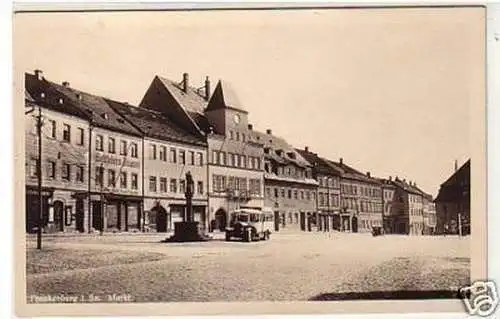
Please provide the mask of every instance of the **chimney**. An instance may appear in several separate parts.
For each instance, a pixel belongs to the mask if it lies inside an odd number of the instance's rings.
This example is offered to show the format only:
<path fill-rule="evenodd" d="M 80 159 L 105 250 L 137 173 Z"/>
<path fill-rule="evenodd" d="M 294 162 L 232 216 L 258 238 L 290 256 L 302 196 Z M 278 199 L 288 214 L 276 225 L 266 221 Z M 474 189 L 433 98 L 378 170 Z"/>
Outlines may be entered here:
<path fill-rule="evenodd" d="M 210 81 L 208 75 L 205 80 L 205 100 L 208 101 L 210 97 Z"/>
<path fill-rule="evenodd" d="M 272 130 L 271 129 L 267 129 L 266 132 L 269 136 L 270 135 L 272 134 Z"/>
<path fill-rule="evenodd" d="M 343 159 L 342 156 L 339 160 L 340 165 L 344 164 L 343 163 Z"/>
<path fill-rule="evenodd" d="M 406 182 L 406 179 L 404 177 L 403 182 L 407 183 Z"/>
<path fill-rule="evenodd" d="M 253 125 L 252 124 L 248 124 L 248 130 L 253 130 Z"/>
<path fill-rule="evenodd" d="M 77 96 L 76 94 L 77 99 L 81 101 L 82 99 L 82 95 L 78 93 Z"/>
<path fill-rule="evenodd" d="M 366 173 L 367 177 L 371 177 L 371 176 L 370 172 L 368 172 Z"/>
<path fill-rule="evenodd" d="M 392 181 L 392 176 L 389 176 L 389 181 Z"/>
<path fill-rule="evenodd" d="M 309 152 L 309 150 L 308 146 L 305 146 L 304 150 L 305 148 L 305 152 Z"/>
<path fill-rule="evenodd" d="M 65 81 L 61 83 L 63 84 L 62 85 L 67 88 L 70 86 L 70 83 L 66 81 Z"/>
<path fill-rule="evenodd" d="M 189 84 L 189 77 L 188 73 L 184 73 L 183 76 L 183 88 L 182 88 L 185 94 L 186 93 L 187 93 L 188 88 Z"/>
<path fill-rule="evenodd" d="M 455 160 L 454 165 L 454 171 L 456 172 L 458 169 L 458 162 L 459 161 Z"/>
<path fill-rule="evenodd" d="M 33 71 L 35 72 L 34 73 L 37 78 L 37 79 L 41 81 L 43 78 L 43 71 L 38 69 L 37 69 Z"/>

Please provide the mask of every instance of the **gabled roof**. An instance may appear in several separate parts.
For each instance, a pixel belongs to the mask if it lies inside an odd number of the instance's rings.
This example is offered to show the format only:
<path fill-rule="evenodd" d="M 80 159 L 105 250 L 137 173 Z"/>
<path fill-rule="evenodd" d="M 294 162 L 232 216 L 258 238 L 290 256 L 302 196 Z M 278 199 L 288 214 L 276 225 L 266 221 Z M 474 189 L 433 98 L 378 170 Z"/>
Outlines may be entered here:
<path fill-rule="evenodd" d="M 215 89 L 211 97 L 207 107 L 207 111 L 215 110 L 223 108 L 228 108 L 237 110 L 243 112 L 247 112 L 242 106 L 242 104 L 239 99 L 235 92 L 231 86 L 228 82 L 219 80 Z"/>
<path fill-rule="evenodd" d="M 161 76 L 156 76 L 164 87 L 169 92 L 191 121 L 196 126 L 199 131 L 208 132 L 210 125 L 208 119 L 204 116 L 204 111 L 208 103 L 202 95 L 200 94 L 198 89 L 188 86 L 186 92 L 184 92 L 182 82 L 178 83 L 176 82 Z"/>
<path fill-rule="evenodd" d="M 91 115 L 92 124 L 95 126 L 119 132 L 136 136 L 142 136 L 142 133 L 134 126 L 127 121 L 119 114 L 115 112 L 113 108 L 111 108 L 104 97 L 99 96 L 71 88 L 58 85 L 54 83 L 53 85 L 68 98 L 72 99 L 77 107 L 81 110 L 86 112 Z"/>
<path fill-rule="evenodd" d="M 417 188 L 411 185 L 404 180 L 402 180 L 398 178 L 397 178 L 392 181 L 393 185 L 394 185 L 399 188 L 406 192 L 411 193 L 417 195 L 423 195 L 423 192 Z"/>
<path fill-rule="evenodd" d="M 28 101 L 31 103 L 35 102 L 39 106 L 64 114 L 77 117 L 86 120 L 90 120 L 90 115 L 86 112 L 81 110 L 72 99 L 68 99 L 63 93 L 59 91 L 58 86 L 53 83 L 46 80 L 45 78 L 39 79 L 33 74 L 25 73 L 25 97 L 28 96 L 34 101 Z"/>
<path fill-rule="evenodd" d="M 146 108 L 138 107 L 123 103 L 107 99 L 104 100 L 118 113 L 142 132 L 146 136 L 163 140 L 185 143 L 202 146 L 206 146 L 206 142 L 201 138 L 193 135 L 178 126 L 160 113 Z"/>
<path fill-rule="evenodd" d="M 257 131 L 253 131 L 255 135 L 259 137 L 259 141 L 263 144 L 264 148 L 269 148 L 269 153 L 264 155 L 264 156 L 277 162 L 283 164 L 292 163 L 300 167 L 310 167 L 311 165 L 307 160 L 302 157 L 300 153 L 295 150 L 295 148 L 289 144 L 282 138 L 274 135 L 261 132 Z M 278 154 L 278 150 L 282 152 L 282 155 Z M 293 154 L 293 157 L 289 156 L 289 154 Z"/>
<path fill-rule="evenodd" d="M 329 160 L 326 161 L 334 168 L 342 172 L 342 177 L 345 178 L 373 184 L 381 185 L 380 181 L 373 177 L 369 177 L 366 175 L 348 165 L 343 162 L 342 163 Z"/>
<path fill-rule="evenodd" d="M 339 170 L 331 165 L 328 164 L 327 160 L 318 156 L 318 154 L 308 151 L 299 149 L 295 149 L 304 159 L 310 163 L 318 173 L 326 175 L 339 176 L 343 173 Z"/>
<path fill-rule="evenodd" d="M 466 201 L 470 201 L 470 159 L 469 159 L 441 185 L 438 195 L 434 201 L 437 202 L 447 202 L 449 201 L 454 202 L 466 200 Z"/>
<path fill-rule="evenodd" d="M 199 94 L 197 89 L 190 86 L 187 87 L 187 92 L 184 93 L 182 83 L 178 83 L 164 77 L 158 76 L 159 79 L 162 83 L 169 91 L 183 108 L 188 112 L 193 113 L 197 113 L 203 115 L 207 102 L 201 94 Z"/>

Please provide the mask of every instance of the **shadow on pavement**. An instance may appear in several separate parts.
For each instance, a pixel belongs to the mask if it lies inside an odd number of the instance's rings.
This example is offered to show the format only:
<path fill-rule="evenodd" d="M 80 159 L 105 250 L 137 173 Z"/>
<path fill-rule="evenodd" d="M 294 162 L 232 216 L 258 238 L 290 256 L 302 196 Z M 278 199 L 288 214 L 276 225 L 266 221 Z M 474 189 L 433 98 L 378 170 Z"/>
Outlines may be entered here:
<path fill-rule="evenodd" d="M 406 300 L 411 299 L 462 299 L 461 295 L 458 291 L 448 290 L 419 291 L 403 290 L 396 290 L 394 291 L 383 291 L 361 292 L 333 293 L 326 293 L 318 295 L 308 300 L 311 301 L 327 301 L 350 300 L 372 300 L 395 299 L 402 299 Z"/>

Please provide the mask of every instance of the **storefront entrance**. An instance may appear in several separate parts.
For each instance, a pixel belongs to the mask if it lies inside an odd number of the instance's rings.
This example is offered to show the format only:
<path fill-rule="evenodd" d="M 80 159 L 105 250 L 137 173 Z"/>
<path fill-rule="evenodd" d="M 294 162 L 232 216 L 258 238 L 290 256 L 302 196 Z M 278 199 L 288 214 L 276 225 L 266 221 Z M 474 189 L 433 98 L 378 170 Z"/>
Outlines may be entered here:
<path fill-rule="evenodd" d="M 227 216 L 226 212 L 222 209 L 219 209 L 215 214 L 215 225 L 214 229 L 217 229 L 221 231 L 224 231 L 227 226 Z"/>
<path fill-rule="evenodd" d="M 168 222 L 168 218 L 166 209 L 162 206 L 161 205 L 157 205 L 151 210 L 154 215 L 155 213 L 156 231 L 159 232 L 167 232 Z"/>
<path fill-rule="evenodd" d="M 64 230 L 65 217 L 64 214 L 64 204 L 62 201 L 56 200 L 58 201 L 54 201 L 53 206 L 54 219 L 54 223 L 56 231 L 63 232 Z"/>

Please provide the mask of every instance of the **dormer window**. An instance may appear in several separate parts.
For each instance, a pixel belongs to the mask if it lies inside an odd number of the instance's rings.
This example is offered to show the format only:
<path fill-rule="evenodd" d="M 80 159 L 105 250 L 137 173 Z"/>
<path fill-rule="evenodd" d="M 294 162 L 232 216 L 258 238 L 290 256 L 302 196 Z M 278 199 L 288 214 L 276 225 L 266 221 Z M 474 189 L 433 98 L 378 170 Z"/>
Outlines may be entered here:
<path fill-rule="evenodd" d="M 118 118 L 117 120 L 118 122 L 123 124 L 124 123 L 126 122 L 121 118 Z"/>
<path fill-rule="evenodd" d="M 107 120 L 109 117 L 107 113 L 103 113 L 102 115 L 101 113 L 101 117 Z"/>
<path fill-rule="evenodd" d="M 270 150 L 270 148 L 269 147 L 265 147 L 264 149 L 264 153 L 267 154 L 269 154 Z"/>
<path fill-rule="evenodd" d="M 295 159 L 295 153 L 291 152 L 288 152 L 288 156 L 292 159 Z"/>
<path fill-rule="evenodd" d="M 283 154 L 282 150 L 277 150 L 275 151 L 278 156 L 282 156 Z"/>

